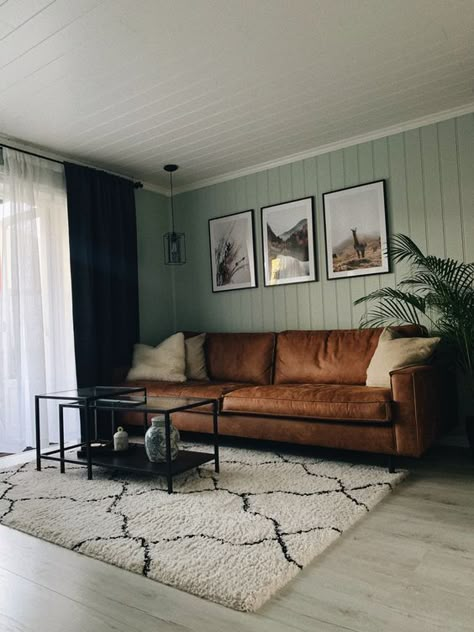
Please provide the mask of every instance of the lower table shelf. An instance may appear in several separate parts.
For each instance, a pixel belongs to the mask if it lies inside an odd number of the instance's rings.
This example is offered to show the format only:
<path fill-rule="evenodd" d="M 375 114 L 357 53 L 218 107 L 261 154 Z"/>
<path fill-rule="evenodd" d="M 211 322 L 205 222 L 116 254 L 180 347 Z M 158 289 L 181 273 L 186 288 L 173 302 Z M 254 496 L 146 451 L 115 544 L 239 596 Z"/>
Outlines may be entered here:
<path fill-rule="evenodd" d="M 119 469 L 129 471 L 166 476 L 167 474 L 167 463 L 153 463 L 149 461 L 144 447 L 137 445 L 125 452 L 120 453 L 116 452 L 96 454 L 92 453 L 92 465 L 102 467 Z M 174 475 L 182 473 L 210 461 L 214 461 L 214 454 L 203 452 L 184 450 L 180 450 L 177 457 L 171 464 L 171 474 Z M 87 465 L 86 458 L 78 457 L 76 454 L 72 455 L 68 454 L 66 458 L 68 462 Z"/>

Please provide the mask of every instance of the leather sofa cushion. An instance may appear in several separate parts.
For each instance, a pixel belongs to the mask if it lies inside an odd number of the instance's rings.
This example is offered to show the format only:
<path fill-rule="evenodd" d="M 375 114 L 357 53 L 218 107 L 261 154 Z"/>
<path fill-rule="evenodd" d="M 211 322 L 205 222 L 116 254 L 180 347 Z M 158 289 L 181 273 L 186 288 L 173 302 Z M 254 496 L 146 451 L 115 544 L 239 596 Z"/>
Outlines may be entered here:
<path fill-rule="evenodd" d="M 376 349 L 382 328 L 368 329 L 317 331 L 286 331 L 278 334 L 276 345 L 275 376 L 274 380 L 275 384 L 311 383 L 316 384 L 365 384 L 367 368 Z M 406 336 L 420 335 L 421 328 L 415 326 L 393 327 Z"/>
<path fill-rule="evenodd" d="M 395 443 L 393 426 L 383 425 L 362 426 L 352 422 L 338 423 L 337 427 L 326 421 L 319 422 L 315 420 L 291 419 L 280 417 L 264 417 L 234 414 L 221 415 L 219 422 L 219 435 L 224 436 L 245 437 L 260 440 L 300 444 L 306 446 L 315 446 L 355 450 L 378 453 L 397 454 L 397 447 Z M 213 428 L 211 415 L 196 414 L 190 411 L 173 414 L 173 422 L 178 430 L 203 433 L 212 433 Z"/>
<path fill-rule="evenodd" d="M 391 401 L 392 397 L 390 389 L 361 386 L 336 385 L 288 384 L 289 385 L 249 387 L 241 388 L 224 396 L 222 412 L 241 413 L 287 417 L 298 417 L 314 419 L 329 419 L 359 422 L 369 421 L 386 422 L 391 420 Z"/>
<path fill-rule="evenodd" d="M 271 383 L 275 340 L 275 333 L 209 333 L 206 337 L 206 355 L 208 374 L 211 380 L 219 380 L 229 382 L 243 382 L 262 385 Z"/>

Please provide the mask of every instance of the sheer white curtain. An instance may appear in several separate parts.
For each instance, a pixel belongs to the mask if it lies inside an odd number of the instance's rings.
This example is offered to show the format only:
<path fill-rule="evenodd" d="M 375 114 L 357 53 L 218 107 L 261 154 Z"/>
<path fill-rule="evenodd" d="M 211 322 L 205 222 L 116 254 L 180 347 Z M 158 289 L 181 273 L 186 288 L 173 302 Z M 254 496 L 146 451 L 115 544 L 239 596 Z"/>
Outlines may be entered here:
<path fill-rule="evenodd" d="M 0 452 L 16 452 L 35 445 L 34 418 L 34 395 L 75 387 L 76 383 L 66 191 L 63 165 L 8 149 L 2 148 L 3 164 L 0 160 Z M 57 440 L 57 406 L 47 404 L 42 409 L 42 447 Z M 75 439 L 80 434 L 76 415 L 68 415 L 65 430 L 67 439 Z"/>

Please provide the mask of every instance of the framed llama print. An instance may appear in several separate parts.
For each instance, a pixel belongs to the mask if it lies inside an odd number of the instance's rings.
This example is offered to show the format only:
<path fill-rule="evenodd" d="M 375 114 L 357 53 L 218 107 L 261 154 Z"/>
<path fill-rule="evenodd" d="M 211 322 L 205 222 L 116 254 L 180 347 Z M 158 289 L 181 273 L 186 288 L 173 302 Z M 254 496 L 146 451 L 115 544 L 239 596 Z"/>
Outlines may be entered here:
<path fill-rule="evenodd" d="M 323 194 L 327 270 L 328 279 L 335 279 L 386 273 L 390 271 L 387 238 L 387 222 L 385 202 L 385 181 L 381 180 L 372 183 L 364 184 Z"/>
<path fill-rule="evenodd" d="M 262 208 L 262 235 L 264 266 L 264 280 L 266 286 L 280 285 L 316 281 L 316 270 L 314 246 L 313 211 L 313 197 L 301 199 Z"/>
<path fill-rule="evenodd" d="M 211 257 L 212 291 L 217 292 L 257 287 L 255 256 L 253 210 L 246 211 L 209 220 L 210 251 Z"/>

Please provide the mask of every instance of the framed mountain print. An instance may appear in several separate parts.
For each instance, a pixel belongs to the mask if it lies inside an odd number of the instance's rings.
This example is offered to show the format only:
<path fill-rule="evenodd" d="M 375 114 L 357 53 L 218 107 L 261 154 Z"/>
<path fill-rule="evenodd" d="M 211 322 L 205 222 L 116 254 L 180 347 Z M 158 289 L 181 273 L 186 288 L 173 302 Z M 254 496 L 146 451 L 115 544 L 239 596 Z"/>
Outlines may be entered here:
<path fill-rule="evenodd" d="M 387 241 L 387 222 L 385 200 L 385 182 L 382 180 L 326 193 L 323 196 L 327 269 L 328 279 L 335 279 L 386 273 L 390 271 Z"/>
<path fill-rule="evenodd" d="M 262 208 L 262 236 L 264 267 L 264 281 L 266 286 L 271 286 L 316 281 L 316 275 L 313 217 L 313 197 L 309 197 Z"/>
<path fill-rule="evenodd" d="M 253 210 L 246 211 L 209 220 L 210 251 L 211 257 L 212 291 L 217 292 L 257 287 L 255 255 Z"/>

